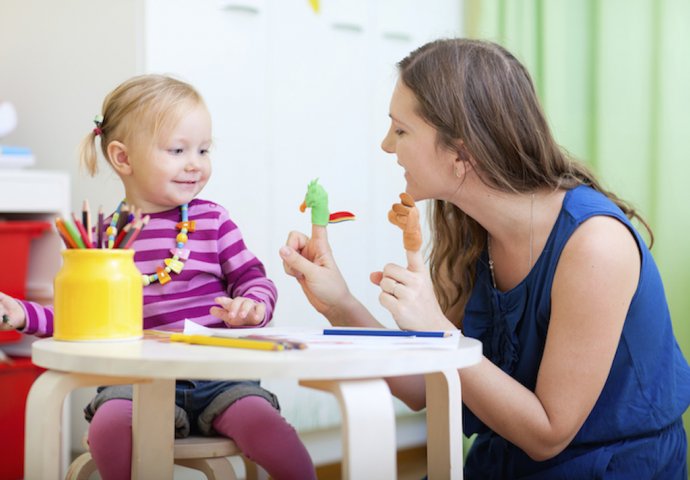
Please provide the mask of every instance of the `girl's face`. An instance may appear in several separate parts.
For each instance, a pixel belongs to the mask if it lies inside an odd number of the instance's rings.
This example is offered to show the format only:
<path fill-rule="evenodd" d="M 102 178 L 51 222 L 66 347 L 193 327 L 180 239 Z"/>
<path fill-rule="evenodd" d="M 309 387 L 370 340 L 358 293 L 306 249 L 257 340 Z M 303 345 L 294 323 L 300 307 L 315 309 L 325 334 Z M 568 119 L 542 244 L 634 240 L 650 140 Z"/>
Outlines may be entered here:
<path fill-rule="evenodd" d="M 196 105 L 183 111 L 178 122 L 160 136 L 150 149 L 139 155 L 130 155 L 132 171 L 130 176 L 125 179 L 128 202 L 141 208 L 145 213 L 153 213 L 166 210 L 190 202 L 205 186 L 211 174 L 211 166 L 209 152 L 212 140 L 211 121 L 208 110 L 202 105 Z"/>
<path fill-rule="evenodd" d="M 458 181 L 454 174 L 454 167 L 457 156 L 455 152 L 437 146 L 437 131 L 416 113 L 418 103 L 412 91 L 399 80 L 394 90 L 390 104 L 391 125 L 381 145 L 384 151 L 396 154 L 398 164 L 405 168 L 406 190 L 415 200 L 434 199 L 448 200 L 457 191 Z"/>

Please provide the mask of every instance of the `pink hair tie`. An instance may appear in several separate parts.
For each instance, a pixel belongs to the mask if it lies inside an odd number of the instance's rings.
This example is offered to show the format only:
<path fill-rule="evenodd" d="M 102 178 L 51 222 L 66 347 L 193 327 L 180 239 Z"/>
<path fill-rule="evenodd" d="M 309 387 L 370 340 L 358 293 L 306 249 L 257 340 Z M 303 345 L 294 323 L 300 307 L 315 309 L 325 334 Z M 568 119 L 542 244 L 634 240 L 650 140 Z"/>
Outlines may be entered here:
<path fill-rule="evenodd" d="M 99 136 L 103 133 L 101 128 L 103 120 L 103 116 L 102 115 L 98 115 L 94 118 L 94 122 L 96 126 L 93 130 L 93 132 L 95 136 Z"/>

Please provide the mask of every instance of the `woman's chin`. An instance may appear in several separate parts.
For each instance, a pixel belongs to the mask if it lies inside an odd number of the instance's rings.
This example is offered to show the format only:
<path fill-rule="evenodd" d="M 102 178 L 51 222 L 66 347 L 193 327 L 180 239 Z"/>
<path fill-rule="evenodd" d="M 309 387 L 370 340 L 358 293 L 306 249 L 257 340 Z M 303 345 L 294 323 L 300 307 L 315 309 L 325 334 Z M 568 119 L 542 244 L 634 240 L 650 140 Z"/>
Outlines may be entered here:
<path fill-rule="evenodd" d="M 412 197 L 415 201 L 419 201 L 427 199 L 426 198 L 423 194 L 413 187 L 411 187 L 408 182 L 405 189 L 405 193 L 406 193 Z"/>

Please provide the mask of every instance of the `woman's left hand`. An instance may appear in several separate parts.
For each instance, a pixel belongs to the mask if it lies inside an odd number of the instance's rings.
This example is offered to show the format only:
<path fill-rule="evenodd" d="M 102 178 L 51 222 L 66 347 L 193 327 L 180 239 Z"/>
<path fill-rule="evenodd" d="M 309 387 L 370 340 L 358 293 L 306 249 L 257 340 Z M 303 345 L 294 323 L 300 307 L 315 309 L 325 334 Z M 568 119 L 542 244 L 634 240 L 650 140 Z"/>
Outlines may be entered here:
<path fill-rule="evenodd" d="M 382 306 L 391 312 L 394 319 L 400 328 L 406 330 L 446 330 L 455 329 L 442 312 L 434 291 L 432 282 L 420 251 L 412 251 L 406 250 L 408 263 L 407 268 L 393 264 L 387 264 L 381 272 L 373 272 L 370 276 L 371 281 L 382 289 L 378 299 Z"/>
<path fill-rule="evenodd" d="M 233 298 L 225 297 L 218 297 L 213 300 L 222 307 L 215 306 L 210 309 L 210 313 L 225 322 L 228 327 L 247 326 L 260 325 L 265 318 L 266 308 L 265 304 L 243 297 L 237 297 Z"/>

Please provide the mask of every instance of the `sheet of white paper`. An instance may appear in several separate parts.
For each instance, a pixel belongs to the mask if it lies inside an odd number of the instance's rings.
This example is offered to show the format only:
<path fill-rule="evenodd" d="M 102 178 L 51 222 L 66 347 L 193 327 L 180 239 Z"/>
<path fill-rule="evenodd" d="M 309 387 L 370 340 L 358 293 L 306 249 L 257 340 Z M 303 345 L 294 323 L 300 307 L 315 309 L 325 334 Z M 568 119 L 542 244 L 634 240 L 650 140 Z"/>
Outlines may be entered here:
<path fill-rule="evenodd" d="M 300 327 L 274 327 L 229 329 L 223 328 L 209 328 L 188 320 L 185 320 L 183 333 L 236 338 L 251 335 L 269 336 L 275 338 L 305 343 L 310 348 L 366 349 L 457 349 L 460 332 L 453 332 L 449 337 L 397 337 L 375 336 L 339 335 L 323 335 L 323 329 Z"/>

